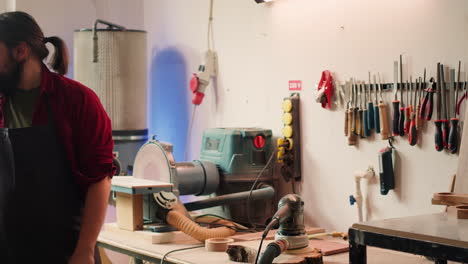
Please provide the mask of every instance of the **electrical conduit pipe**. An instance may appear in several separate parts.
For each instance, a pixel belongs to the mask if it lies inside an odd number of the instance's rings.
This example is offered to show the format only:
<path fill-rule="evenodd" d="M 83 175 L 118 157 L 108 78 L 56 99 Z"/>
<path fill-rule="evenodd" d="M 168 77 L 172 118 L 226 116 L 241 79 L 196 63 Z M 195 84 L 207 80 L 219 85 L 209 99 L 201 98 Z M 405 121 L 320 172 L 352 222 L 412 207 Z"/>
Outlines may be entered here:
<path fill-rule="evenodd" d="M 352 206 L 355 202 L 356 203 L 358 211 L 359 222 L 363 222 L 363 210 L 362 212 L 363 197 L 361 189 L 361 179 L 370 179 L 375 176 L 374 168 L 370 165 L 366 171 L 356 171 L 354 174 L 356 191 L 355 195 L 351 195 L 350 198 L 350 202 Z"/>

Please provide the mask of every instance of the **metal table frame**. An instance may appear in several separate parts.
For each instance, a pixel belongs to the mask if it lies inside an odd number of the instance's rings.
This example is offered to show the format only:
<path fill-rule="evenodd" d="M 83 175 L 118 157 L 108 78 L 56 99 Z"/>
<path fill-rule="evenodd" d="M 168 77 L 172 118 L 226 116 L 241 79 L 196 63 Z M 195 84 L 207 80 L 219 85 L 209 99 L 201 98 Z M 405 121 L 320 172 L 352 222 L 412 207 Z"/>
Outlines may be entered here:
<path fill-rule="evenodd" d="M 367 259 L 366 246 L 370 246 L 409 253 L 420 255 L 433 258 L 436 264 L 446 264 L 448 260 L 457 262 L 468 263 L 468 248 L 466 248 L 427 241 L 400 236 L 394 236 L 383 234 L 376 232 L 371 232 L 352 227 L 349 230 L 349 243 L 350 247 L 349 256 L 349 260 L 351 264 L 367 264 Z"/>

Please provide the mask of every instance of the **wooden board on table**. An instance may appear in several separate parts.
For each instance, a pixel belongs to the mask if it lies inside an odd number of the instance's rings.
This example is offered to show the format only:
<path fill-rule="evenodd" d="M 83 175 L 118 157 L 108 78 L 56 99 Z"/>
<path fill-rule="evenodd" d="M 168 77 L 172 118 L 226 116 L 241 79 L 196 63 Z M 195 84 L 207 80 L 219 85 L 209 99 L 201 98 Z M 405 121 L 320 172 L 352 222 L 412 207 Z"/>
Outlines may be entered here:
<path fill-rule="evenodd" d="M 259 232 L 255 233 L 251 233 L 247 234 L 236 235 L 232 237 L 235 241 L 249 241 L 260 240 L 263 233 L 264 232 Z M 325 232 L 325 229 L 321 228 L 311 227 L 306 227 L 306 233 L 309 235 L 314 234 L 321 233 Z M 268 234 L 266 238 L 266 240 L 273 240 L 277 232 L 277 230 L 271 230 Z"/>
<path fill-rule="evenodd" d="M 112 185 L 125 188 L 136 189 L 156 188 L 157 187 L 171 187 L 174 185 L 173 184 L 165 182 L 136 178 L 132 176 L 114 176 L 112 179 Z"/>
<path fill-rule="evenodd" d="M 117 223 L 105 223 L 104 226 L 104 231 L 113 234 L 130 239 L 133 239 L 141 241 L 145 241 L 149 244 L 156 244 L 175 243 L 173 242 L 182 243 L 187 242 L 194 243 L 198 243 L 198 241 L 192 238 L 188 235 L 180 231 L 166 232 L 156 232 L 141 230 L 132 231 L 119 228 Z"/>
<path fill-rule="evenodd" d="M 344 242 L 336 242 L 332 240 L 328 239 L 312 239 L 310 240 L 309 241 L 309 247 L 304 249 L 292 250 L 286 252 L 286 254 L 297 255 L 299 256 L 312 253 L 315 249 L 319 249 L 325 257 L 326 256 L 341 253 L 349 251 L 349 244 Z"/>

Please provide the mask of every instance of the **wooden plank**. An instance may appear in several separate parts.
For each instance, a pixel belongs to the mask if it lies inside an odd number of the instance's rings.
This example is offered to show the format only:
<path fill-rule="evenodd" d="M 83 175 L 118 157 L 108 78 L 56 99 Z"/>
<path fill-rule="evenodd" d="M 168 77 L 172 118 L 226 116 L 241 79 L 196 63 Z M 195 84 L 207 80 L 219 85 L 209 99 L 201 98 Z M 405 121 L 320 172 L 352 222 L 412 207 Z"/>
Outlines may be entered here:
<path fill-rule="evenodd" d="M 313 239 L 309 240 L 309 247 L 307 248 L 287 251 L 286 254 L 295 255 L 300 255 L 300 256 L 312 253 L 313 252 L 317 249 L 319 249 L 325 257 L 326 256 L 341 253 L 349 251 L 349 244 L 344 241 L 342 242 L 338 242 L 328 239 Z"/>
<path fill-rule="evenodd" d="M 259 240 L 264 232 L 256 232 L 258 233 L 254 233 L 246 234 L 236 235 L 232 237 L 235 241 L 248 241 Z M 309 235 L 314 234 L 321 233 L 325 232 L 325 229 L 321 228 L 311 227 L 306 227 L 306 233 Z M 266 238 L 266 240 L 273 240 L 278 230 L 271 230 L 268 234 Z"/>
<path fill-rule="evenodd" d="M 171 187 L 174 185 L 173 184 L 165 182 L 149 180 L 145 179 L 136 178 L 132 176 L 114 176 L 112 180 L 112 185 L 125 188 L 136 189 L 156 188 L 157 187 Z"/>
<path fill-rule="evenodd" d="M 149 244 L 165 244 L 169 243 L 188 244 L 195 244 L 199 242 L 188 235 L 180 231 L 168 232 L 161 233 L 159 232 L 153 232 L 149 230 L 139 230 L 133 231 L 122 229 L 118 227 L 117 223 L 105 223 L 104 226 L 104 231 L 131 240 L 138 240 L 147 242 Z"/>
<path fill-rule="evenodd" d="M 435 193 L 433 196 L 432 202 L 436 204 L 443 204 L 447 203 L 454 204 L 464 204 L 468 203 L 468 194 L 454 193 Z"/>
<path fill-rule="evenodd" d="M 116 208 L 117 222 L 119 227 L 123 229 L 134 231 L 143 229 L 143 195 L 132 195 L 124 193 L 116 193 L 116 202 L 117 206 Z"/>

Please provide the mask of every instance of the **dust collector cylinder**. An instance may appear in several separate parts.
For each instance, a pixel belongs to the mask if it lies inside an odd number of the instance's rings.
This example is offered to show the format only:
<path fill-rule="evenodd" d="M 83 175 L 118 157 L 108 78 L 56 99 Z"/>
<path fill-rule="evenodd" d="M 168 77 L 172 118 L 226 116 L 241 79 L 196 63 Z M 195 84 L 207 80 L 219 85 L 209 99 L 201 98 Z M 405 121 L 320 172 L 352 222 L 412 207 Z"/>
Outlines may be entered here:
<path fill-rule="evenodd" d="M 96 31 L 89 29 L 83 29 L 74 32 L 74 78 L 95 91 L 112 121 L 113 131 L 134 131 L 136 135 L 147 134 L 147 79 L 146 32 L 137 30 L 96 29 Z"/>

